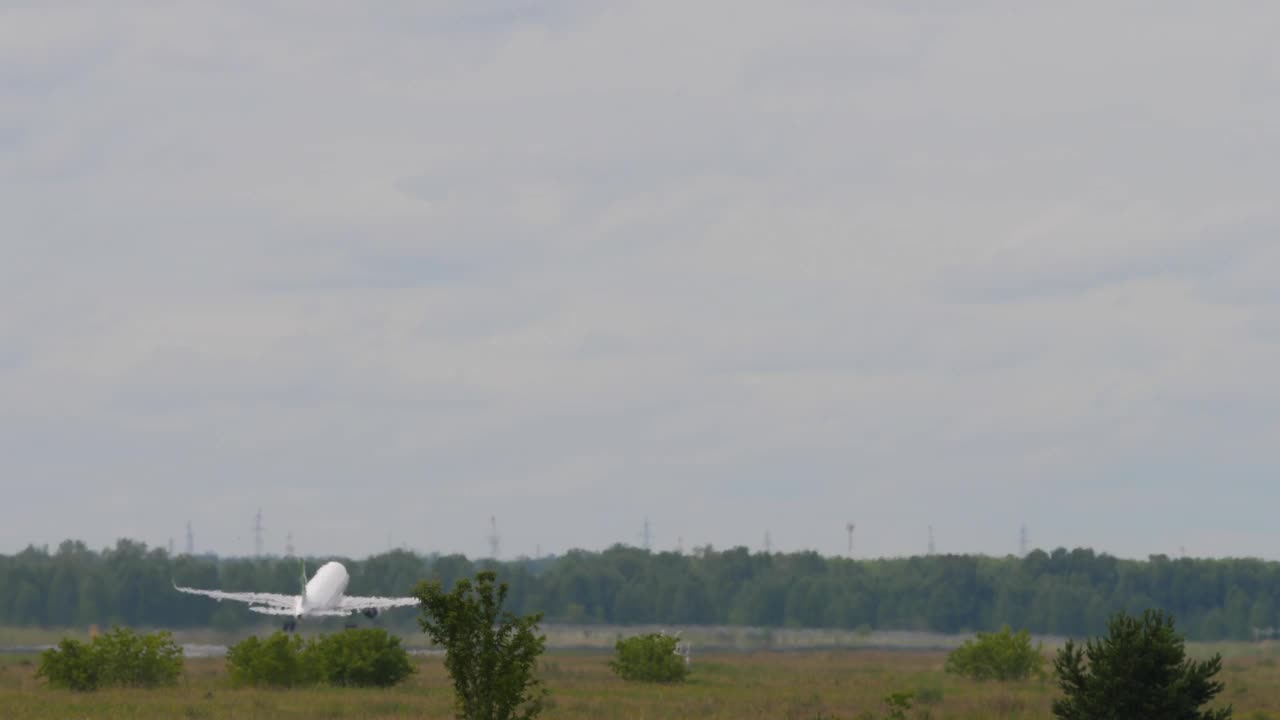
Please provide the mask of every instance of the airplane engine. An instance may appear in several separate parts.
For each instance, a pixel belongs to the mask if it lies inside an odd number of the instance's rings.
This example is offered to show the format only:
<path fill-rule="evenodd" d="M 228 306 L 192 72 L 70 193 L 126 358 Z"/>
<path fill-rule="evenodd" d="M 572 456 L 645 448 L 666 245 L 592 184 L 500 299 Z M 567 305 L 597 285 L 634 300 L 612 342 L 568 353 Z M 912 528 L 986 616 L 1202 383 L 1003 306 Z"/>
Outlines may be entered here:
<path fill-rule="evenodd" d="M 378 609 L 374 608 L 369 608 L 362 611 L 363 615 L 367 618 L 372 619 L 378 616 Z"/>

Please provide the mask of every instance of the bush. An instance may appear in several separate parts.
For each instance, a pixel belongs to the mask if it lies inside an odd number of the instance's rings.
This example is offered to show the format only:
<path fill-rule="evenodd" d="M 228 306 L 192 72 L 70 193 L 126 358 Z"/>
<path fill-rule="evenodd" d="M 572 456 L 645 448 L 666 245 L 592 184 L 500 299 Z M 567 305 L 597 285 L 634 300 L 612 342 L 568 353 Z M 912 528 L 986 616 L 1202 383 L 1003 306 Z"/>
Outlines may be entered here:
<path fill-rule="evenodd" d="M 1140 619 L 1121 613 L 1110 618 L 1107 636 L 1096 640 L 1090 638 L 1083 649 L 1070 640 L 1058 653 L 1053 665 L 1065 697 L 1052 701 L 1053 715 L 1064 720 L 1093 720 L 1097 718 L 1176 718 L 1188 720 L 1227 720 L 1233 714 L 1230 706 L 1215 710 L 1203 710 L 1224 688 L 1223 683 L 1212 679 L 1221 669 L 1221 655 L 1215 655 L 1204 661 L 1187 660 L 1183 638 L 1175 631 L 1173 618 L 1160 611 L 1146 610 Z"/>
<path fill-rule="evenodd" d="M 42 653 L 36 676 L 47 680 L 51 686 L 78 691 L 90 691 L 96 689 L 99 683 L 98 664 L 92 654 L 90 646 L 69 638 L 64 638 L 56 648 L 47 650 Z"/>
<path fill-rule="evenodd" d="M 229 674 L 234 685 L 286 687 L 314 684 L 319 681 L 319 673 L 315 670 L 314 657 L 307 654 L 308 645 L 299 636 L 277 631 L 264 641 L 255 636 L 251 636 L 229 647 L 226 655 Z"/>
<path fill-rule="evenodd" d="M 414 671 L 406 651 L 401 647 L 399 638 L 380 628 L 349 629 L 341 633 L 320 637 L 308 650 L 315 653 L 317 669 L 321 680 L 331 685 L 389 687 L 401 681 Z"/>
<path fill-rule="evenodd" d="M 102 687 L 151 687 L 176 684 L 184 665 L 182 649 L 167 632 L 139 635 L 126 628 L 116 627 L 86 644 L 65 637 L 57 647 L 44 652 L 36 674 L 54 686 L 80 691 L 89 691 Z"/>
<path fill-rule="evenodd" d="M 998 633 L 980 633 L 949 654 L 945 666 L 946 672 L 979 680 L 993 679 L 1001 681 L 1018 680 L 1043 675 L 1044 658 L 1041 654 L 1041 643 L 1032 648 L 1029 633 L 1025 630 L 1013 634 L 1008 626 L 1004 626 Z"/>
<path fill-rule="evenodd" d="M 658 633 L 651 633 L 618 640 L 615 646 L 615 659 L 609 663 L 610 668 L 624 680 L 666 683 L 681 682 L 686 679 L 688 669 L 682 657 L 676 653 L 678 641 L 676 637 Z"/>
<path fill-rule="evenodd" d="M 909 691 L 900 691 L 889 694 L 882 699 L 888 709 L 886 716 L 886 720 L 906 720 L 908 710 L 912 709 L 913 693 Z"/>
<path fill-rule="evenodd" d="M 413 672 L 413 667 L 398 638 L 379 628 L 350 629 L 331 635 L 322 635 L 308 642 L 297 636 L 278 631 L 265 640 L 252 636 L 230 647 L 227 654 L 228 669 L 234 684 L 279 687 L 292 687 L 317 684 L 386 687 L 396 684 Z"/>

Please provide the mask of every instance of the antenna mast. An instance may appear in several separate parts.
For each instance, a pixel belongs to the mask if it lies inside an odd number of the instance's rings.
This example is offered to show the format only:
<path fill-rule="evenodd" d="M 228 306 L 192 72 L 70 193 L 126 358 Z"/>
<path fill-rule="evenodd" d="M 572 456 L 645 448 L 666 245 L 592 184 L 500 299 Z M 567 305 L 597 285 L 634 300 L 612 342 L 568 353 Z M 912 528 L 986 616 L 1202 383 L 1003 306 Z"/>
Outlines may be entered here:
<path fill-rule="evenodd" d="M 928 529 L 928 555 L 933 556 L 935 553 L 935 544 L 933 526 L 929 524 Z"/>
<path fill-rule="evenodd" d="M 488 539 L 490 550 L 490 555 L 492 559 L 497 560 L 499 555 L 499 537 L 496 524 L 496 517 L 491 516 L 490 521 L 490 533 Z"/>
<path fill-rule="evenodd" d="M 651 547 L 651 529 L 649 520 L 648 520 L 647 515 L 644 520 L 642 537 L 643 539 L 643 547 L 646 551 L 650 551 Z"/>
<path fill-rule="evenodd" d="M 1028 534 L 1026 525 L 1023 523 L 1020 528 L 1019 541 L 1019 549 L 1020 557 L 1026 557 L 1028 550 Z"/>
<path fill-rule="evenodd" d="M 253 529 L 255 548 L 255 556 L 262 557 L 264 545 L 263 538 L 262 512 L 260 507 L 255 515 L 255 519 Z"/>
<path fill-rule="evenodd" d="M 193 533 L 191 521 L 187 521 L 186 526 L 186 532 L 185 549 L 187 555 L 192 556 L 195 554 Z"/>
<path fill-rule="evenodd" d="M 772 555 L 772 544 L 770 531 L 766 530 L 764 536 L 764 551 L 766 555 Z"/>
<path fill-rule="evenodd" d="M 851 522 L 846 523 L 847 541 L 847 555 L 851 560 L 853 556 L 854 540 L 855 523 Z"/>

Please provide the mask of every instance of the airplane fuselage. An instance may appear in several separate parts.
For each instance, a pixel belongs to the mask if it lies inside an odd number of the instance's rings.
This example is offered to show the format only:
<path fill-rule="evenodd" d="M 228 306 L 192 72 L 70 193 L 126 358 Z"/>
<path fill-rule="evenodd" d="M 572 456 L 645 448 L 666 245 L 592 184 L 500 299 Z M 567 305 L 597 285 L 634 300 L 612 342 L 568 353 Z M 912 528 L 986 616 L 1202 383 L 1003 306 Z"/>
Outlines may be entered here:
<path fill-rule="evenodd" d="M 350 577 L 344 566 L 340 563 L 331 561 L 320 567 L 306 585 L 304 594 L 299 599 L 298 615 L 306 615 L 308 610 L 330 610 L 338 607 L 350 581 Z"/>

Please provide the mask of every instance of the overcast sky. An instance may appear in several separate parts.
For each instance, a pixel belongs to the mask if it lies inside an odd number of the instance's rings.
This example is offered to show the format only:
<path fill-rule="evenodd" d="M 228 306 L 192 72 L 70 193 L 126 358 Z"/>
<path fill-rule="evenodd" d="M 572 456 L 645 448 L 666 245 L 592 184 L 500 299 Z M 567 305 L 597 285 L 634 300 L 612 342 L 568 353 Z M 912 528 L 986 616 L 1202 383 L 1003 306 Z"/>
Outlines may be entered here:
<path fill-rule="evenodd" d="M 188 519 L 200 550 L 250 553 L 252 515 L 262 507 L 267 550 L 282 551 L 288 530 L 303 553 L 359 556 L 400 544 L 422 551 L 486 553 L 489 516 L 497 516 L 502 556 L 638 542 L 647 515 L 655 548 L 740 545 L 841 554 L 850 520 L 859 556 L 921 554 L 932 524 L 939 552 L 1015 553 L 1023 521 L 1033 546 L 1089 546 L 1127 557 L 1151 553 L 1280 557 L 1280 6 L 1270 2 L 745 2 L 741 0 L 614 2 L 179 2 L 6 0 L 0 17 L 0 553 L 75 536 L 98 548 L 122 536 L 181 547 Z"/>

